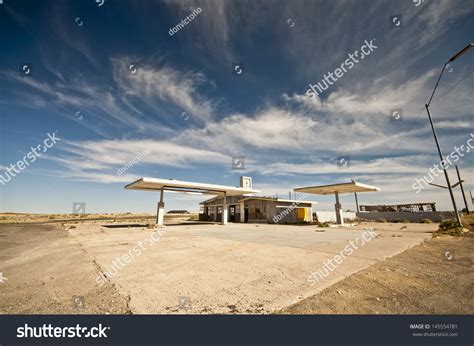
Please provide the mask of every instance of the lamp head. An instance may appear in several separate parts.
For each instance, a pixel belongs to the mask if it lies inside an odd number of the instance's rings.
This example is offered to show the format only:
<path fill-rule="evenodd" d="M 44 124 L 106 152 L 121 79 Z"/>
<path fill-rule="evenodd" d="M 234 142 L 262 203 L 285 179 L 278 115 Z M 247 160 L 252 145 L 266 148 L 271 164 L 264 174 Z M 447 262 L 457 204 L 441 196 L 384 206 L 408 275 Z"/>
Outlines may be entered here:
<path fill-rule="evenodd" d="M 451 62 L 457 59 L 468 52 L 470 49 L 474 47 L 474 43 L 471 43 L 468 45 L 449 59 L 449 62 Z"/>

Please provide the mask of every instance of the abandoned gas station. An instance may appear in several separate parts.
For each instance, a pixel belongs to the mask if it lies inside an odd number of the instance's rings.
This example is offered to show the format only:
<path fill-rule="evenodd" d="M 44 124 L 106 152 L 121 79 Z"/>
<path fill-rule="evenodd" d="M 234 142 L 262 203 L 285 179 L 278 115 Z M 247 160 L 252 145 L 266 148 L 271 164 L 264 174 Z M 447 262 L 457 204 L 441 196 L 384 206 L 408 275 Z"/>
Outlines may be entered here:
<path fill-rule="evenodd" d="M 240 187 L 237 187 L 221 185 L 182 181 L 171 179 L 147 178 L 145 177 L 125 186 L 125 189 L 152 191 L 160 191 L 160 200 L 157 207 L 157 225 L 161 227 L 164 223 L 165 206 L 164 199 L 164 195 L 165 191 L 179 192 L 182 193 L 198 195 L 216 195 L 222 197 L 222 212 L 221 223 L 225 225 L 228 221 L 228 206 L 227 199 L 233 196 L 254 195 L 261 191 L 252 189 L 252 179 L 247 177 L 241 177 L 240 182 Z"/>
<path fill-rule="evenodd" d="M 166 191 L 198 195 L 213 195 L 215 196 L 200 203 L 201 207 L 199 215 L 199 221 L 227 223 L 256 223 L 260 222 L 271 223 L 297 223 L 313 221 L 313 205 L 318 202 L 312 201 L 305 201 L 297 199 L 284 199 L 276 197 L 256 196 L 260 191 L 252 188 L 252 178 L 241 176 L 239 187 L 174 180 L 176 179 L 142 178 L 125 186 L 125 189 L 151 191 L 160 192 L 160 200 L 157 207 L 157 225 L 162 226 L 164 222 L 165 207 L 164 198 Z M 323 195 L 334 194 L 336 199 L 335 207 L 337 224 L 343 224 L 342 208 L 339 199 L 339 194 L 347 193 L 368 192 L 379 191 L 380 189 L 376 187 L 352 181 L 348 183 L 297 188 L 293 191 L 298 192 Z"/>

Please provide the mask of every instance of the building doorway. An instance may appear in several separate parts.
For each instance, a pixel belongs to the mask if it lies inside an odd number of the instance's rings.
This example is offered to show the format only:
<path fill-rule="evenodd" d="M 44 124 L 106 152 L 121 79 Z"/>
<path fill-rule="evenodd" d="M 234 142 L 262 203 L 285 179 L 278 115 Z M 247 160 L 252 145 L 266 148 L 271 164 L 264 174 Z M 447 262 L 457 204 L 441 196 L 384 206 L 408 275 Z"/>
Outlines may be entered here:
<path fill-rule="evenodd" d="M 234 205 L 230 205 L 229 208 L 229 212 L 228 221 L 231 222 L 235 222 L 236 218 L 236 206 Z"/>

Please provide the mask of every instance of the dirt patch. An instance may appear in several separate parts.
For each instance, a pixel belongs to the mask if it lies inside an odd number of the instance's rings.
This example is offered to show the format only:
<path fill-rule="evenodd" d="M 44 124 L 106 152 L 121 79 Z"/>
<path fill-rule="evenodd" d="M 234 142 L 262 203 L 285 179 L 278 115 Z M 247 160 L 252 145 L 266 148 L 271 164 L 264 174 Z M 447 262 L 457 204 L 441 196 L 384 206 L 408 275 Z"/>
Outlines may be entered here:
<path fill-rule="evenodd" d="M 473 269 L 474 255 L 474 237 L 472 233 L 467 235 L 455 237 L 451 236 L 445 236 L 437 237 L 395 256 L 352 275 L 315 295 L 301 301 L 279 312 L 286 314 L 472 314 L 474 310 L 474 273 Z"/>
<path fill-rule="evenodd" d="M 112 285 L 101 287 L 95 283 L 95 278 L 99 271 L 98 267 L 93 258 L 86 253 L 82 247 L 63 227 L 54 225 L 29 225 L 7 226 L 0 226 L 0 270 L 7 280 L 0 284 L 0 314 L 122 314 L 129 313 L 128 303 L 129 298 L 119 294 L 116 288 Z"/>

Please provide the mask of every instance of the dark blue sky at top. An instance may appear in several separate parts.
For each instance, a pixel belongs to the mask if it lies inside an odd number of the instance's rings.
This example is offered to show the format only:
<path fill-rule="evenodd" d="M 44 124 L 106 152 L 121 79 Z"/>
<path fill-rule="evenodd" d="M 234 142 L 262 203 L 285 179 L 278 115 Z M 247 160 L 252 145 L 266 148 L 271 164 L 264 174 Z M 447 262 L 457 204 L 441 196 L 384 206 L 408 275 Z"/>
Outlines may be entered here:
<path fill-rule="evenodd" d="M 43 81 L 54 82 L 56 78 L 44 68 L 42 62 L 46 59 L 49 65 L 66 76 L 87 76 L 106 89 L 110 88 L 110 58 L 125 55 L 135 56 L 137 61 L 149 59 L 157 61 L 163 60 L 184 70 L 189 69 L 202 72 L 211 77 L 217 87 L 210 87 L 202 91 L 217 98 L 225 98 L 225 106 L 240 112 L 250 112 L 260 105 L 261 100 L 287 92 L 303 90 L 306 80 L 300 76 L 294 75 L 288 62 L 280 51 L 280 41 L 270 32 L 254 32 L 251 38 L 239 38 L 238 34 L 234 37 L 236 46 L 244 49 L 235 63 L 243 63 L 247 73 L 252 74 L 252 78 L 241 80 L 232 76 L 232 65 L 227 61 L 219 61 L 206 47 L 193 43 L 192 23 L 173 37 L 168 34 L 169 29 L 178 24 L 183 17 L 172 13 L 164 3 L 149 1 L 108 1 L 99 9 L 94 1 L 71 1 L 67 2 L 49 1 L 17 1 L 13 4 L 5 3 L 27 22 L 24 27 L 3 11 L 1 24 L 3 48 L 2 65 L 19 71 L 23 63 L 32 64 L 34 77 Z M 62 40 L 58 38 L 58 30 L 62 30 L 71 41 L 77 40 L 86 42 L 97 63 L 93 64 Z M 84 25 L 80 28 L 75 22 L 75 18 L 80 18 Z M 255 42 L 251 47 L 247 44 L 250 39 Z M 21 93 L 17 86 L 12 92 Z M 246 25 L 245 20 L 241 17 L 242 25 Z M 148 114 L 151 117 L 159 115 Z"/>

